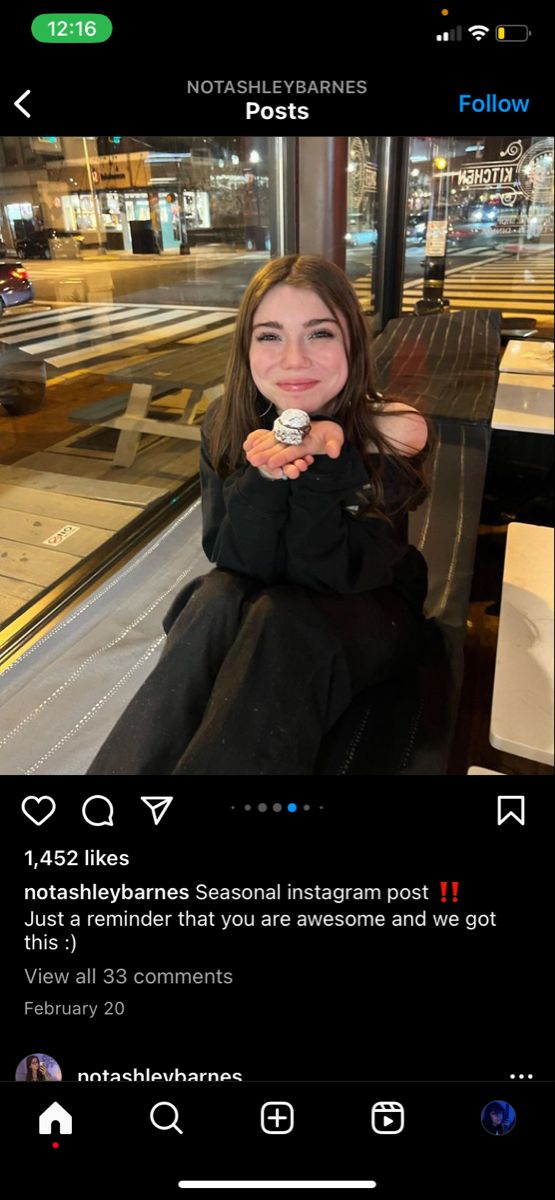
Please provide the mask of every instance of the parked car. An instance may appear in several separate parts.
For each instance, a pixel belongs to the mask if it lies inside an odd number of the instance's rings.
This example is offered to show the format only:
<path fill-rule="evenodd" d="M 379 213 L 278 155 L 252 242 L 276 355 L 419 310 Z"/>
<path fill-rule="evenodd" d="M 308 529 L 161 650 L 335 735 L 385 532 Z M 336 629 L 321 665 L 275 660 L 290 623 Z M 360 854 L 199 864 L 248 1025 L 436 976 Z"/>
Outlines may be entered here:
<path fill-rule="evenodd" d="M 407 245 L 419 245 L 425 243 L 426 237 L 428 217 L 428 213 L 421 213 L 410 216 L 407 221 L 406 236 Z"/>
<path fill-rule="evenodd" d="M 377 242 L 377 229 L 362 229 L 349 231 L 345 236 L 345 241 L 348 248 L 372 245 Z"/>
<path fill-rule="evenodd" d="M 425 246 L 427 238 L 428 213 L 424 212 L 407 218 L 406 241 L 407 246 Z M 474 231 L 454 226 L 453 220 L 449 217 L 447 227 L 447 248 L 452 249 L 465 242 L 466 238 L 474 236 Z"/>
<path fill-rule="evenodd" d="M 7 259 L 16 259 L 18 256 L 16 250 L 9 246 L 0 238 L 0 261 L 4 261 Z"/>
<path fill-rule="evenodd" d="M 407 221 L 406 238 L 407 245 L 423 245 L 426 241 L 429 212 L 423 212 L 410 216 Z M 447 237 L 448 245 L 453 243 L 454 231 L 452 219 L 448 218 Z M 436 220 L 440 220 L 439 216 Z"/>
<path fill-rule="evenodd" d="M 23 258 L 51 259 L 56 258 L 76 258 L 80 256 L 80 239 L 70 231 L 58 230 L 51 228 L 45 228 L 40 230 L 36 230 L 17 241 L 17 253 Z"/>
<path fill-rule="evenodd" d="M 493 222 L 497 220 L 497 206 L 493 204 L 485 204 L 471 207 L 467 219 L 470 223 Z"/>
<path fill-rule="evenodd" d="M 34 299 L 34 289 L 22 262 L 16 258 L 12 258 L 3 253 L 0 257 L 0 309 L 2 313 L 8 308 L 25 303 Z"/>

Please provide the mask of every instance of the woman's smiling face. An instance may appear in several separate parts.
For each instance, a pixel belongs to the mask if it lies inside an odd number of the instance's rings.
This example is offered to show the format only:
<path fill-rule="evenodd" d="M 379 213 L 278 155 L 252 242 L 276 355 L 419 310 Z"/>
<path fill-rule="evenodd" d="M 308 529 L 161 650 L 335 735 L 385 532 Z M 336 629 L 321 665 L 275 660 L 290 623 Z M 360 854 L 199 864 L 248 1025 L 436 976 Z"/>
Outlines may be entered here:
<path fill-rule="evenodd" d="M 252 377 L 259 391 L 281 411 L 291 407 L 298 407 L 310 413 L 317 413 L 342 390 L 347 380 L 349 367 L 348 360 L 349 339 L 346 322 L 343 316 L 330 310 L 314 291 L 282 283 L 270 289 L 255 311 L 249 358 Z"/>

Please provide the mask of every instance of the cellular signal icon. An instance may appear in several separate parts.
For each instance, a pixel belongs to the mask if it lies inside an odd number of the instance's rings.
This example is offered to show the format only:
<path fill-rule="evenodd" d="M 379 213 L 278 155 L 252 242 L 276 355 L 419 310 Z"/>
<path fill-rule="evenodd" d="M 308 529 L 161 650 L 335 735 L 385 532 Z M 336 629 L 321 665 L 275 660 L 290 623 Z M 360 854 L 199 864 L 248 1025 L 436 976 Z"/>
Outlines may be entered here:
<path fill-rule="evenodd" d="M 447 30 L 440 34 L 436 35 L 436 41 L 441 42 L 458 41 L 462 41 L 462 27 L 457 25 L 456 29 Z"/>
<path fill-rule="evenodd" d="M 485 35 L 489 32 L 489 28 L 484 26 L 479 25 L 475 25 L 468 28 L 468 32 L 478 41 L 482 40 Z"/>

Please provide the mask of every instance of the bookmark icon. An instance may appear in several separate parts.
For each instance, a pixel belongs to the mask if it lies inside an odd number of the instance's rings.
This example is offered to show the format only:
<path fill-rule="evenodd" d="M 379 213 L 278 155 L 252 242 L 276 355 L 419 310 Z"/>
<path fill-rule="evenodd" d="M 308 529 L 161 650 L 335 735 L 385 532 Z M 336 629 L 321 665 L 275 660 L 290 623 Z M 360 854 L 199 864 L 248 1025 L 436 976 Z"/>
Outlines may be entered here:
<path fill-rule="evenodd" d="M 173 796 L 142 796 L 141 799 L 151 810 L 155 826 L 158 826 L 167 811 L 173 800 Z"/>
<path fill-rule="evenodd" d="M 522 795 L 504 795 L 498 797 L 498 811 L 497 824 L 500 826 L 512 817 L 519 825 L 525 825 L 525 797 Z"/>

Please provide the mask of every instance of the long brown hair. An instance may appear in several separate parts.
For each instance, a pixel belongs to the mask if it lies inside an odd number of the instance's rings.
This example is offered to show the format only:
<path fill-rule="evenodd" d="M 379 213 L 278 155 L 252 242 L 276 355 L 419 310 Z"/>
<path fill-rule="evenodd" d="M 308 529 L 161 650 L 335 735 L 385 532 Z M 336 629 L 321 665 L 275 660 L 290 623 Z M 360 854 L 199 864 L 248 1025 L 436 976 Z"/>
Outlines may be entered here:
<path fill-rule="evenodd" d="M 220 477 L 225 478 L 245 462 L 243 444 L 249 433 L 260 426 L 258 392 L 251 374 L 249 361 L 254 315 L 263 298 L 271 288 L 283 283 L 315 292 L 330 311 L 344 315 L 349 335 L 348 376 L 342 391 L 324 406 L 322 412 L 337 416 L 344 430 L 346 440 L 357 448 L 367 466 L 371 487 L 361 494 L 360 516 L 387 516 L 384 511 L 383 475 L 386 457 L 394 460 L 411 486 L 412 495 L 388 516 L 398 517 L 411 506 L 416 492 L 420 500 L 428 488 L 422 467 L 429 445 L 412 457 L 400 455 L 390 441 L 376 426 L 375 415 L 401 416 L 402 412 L 387 412 L 391 400 L 385 401 L 376 388 L 370 343 L 370 333 L 355 292 L 343 271 L 333 263 L 314 255 L 289 255 L 271 260 L 254 275 L 246 290 L 239 311 L 225 377 L 224 394 L 208 435 L 211 462 Z"/>

